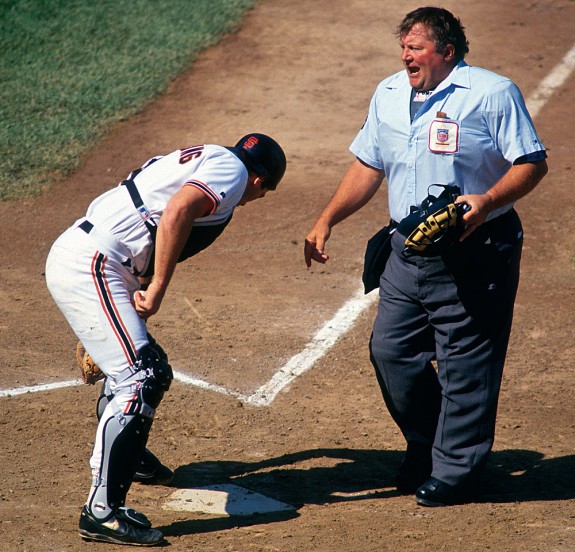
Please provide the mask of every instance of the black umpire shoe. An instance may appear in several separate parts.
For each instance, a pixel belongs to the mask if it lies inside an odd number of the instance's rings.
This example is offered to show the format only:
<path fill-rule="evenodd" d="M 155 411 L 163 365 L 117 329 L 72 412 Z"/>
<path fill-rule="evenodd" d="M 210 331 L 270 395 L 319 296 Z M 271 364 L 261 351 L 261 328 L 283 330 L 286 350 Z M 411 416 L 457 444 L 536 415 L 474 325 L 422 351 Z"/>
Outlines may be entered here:
<path fill-rule="evenodd" d="M 174 473 L 167 466 L 163 465 L 157 457 L 146 448 L 139 462 L 136 473 L 134 477 L 134 481 L 144 484 L 157 485 L 168 485 L 173 481 Z"/>
<path fill-rule="evenodd" d="M 456 486 L 449 485 L 434 477 L 430 477 L 426 482 L 417 489 L 415 494 L 416 502 L 421 505 L 431 507 L 439 507 L 460 504 L 464 503 L 470 500 L 471 494 L 470 489 L 466 486 Z"/>
<path fill-rule="evenodd" d="M 84 506 L 81 513 L 79 524 L 79 532 L 83 539 L 87 541 L 94 541 L 128 545 L 143 546 L 154 546 L 164 542 L 164 536 L 159 530 L 151 528 L 150 524 L 146 517 L 130 509 L 121 509 L 116 512 L 114 516 L 104 522 L 99 521 L 91 515 L 86 506 Z"/>

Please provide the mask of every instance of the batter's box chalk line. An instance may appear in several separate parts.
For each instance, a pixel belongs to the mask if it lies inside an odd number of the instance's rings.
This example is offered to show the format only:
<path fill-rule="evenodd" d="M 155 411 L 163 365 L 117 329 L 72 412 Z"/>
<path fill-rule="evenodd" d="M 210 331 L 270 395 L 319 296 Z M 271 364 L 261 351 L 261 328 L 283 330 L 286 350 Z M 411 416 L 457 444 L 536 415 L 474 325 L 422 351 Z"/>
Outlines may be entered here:
<path fill-rule="evenodd" d="M 310 369 L 336 342 L 343 335 L 353 327 L 356 321 L 363 311 L 373 303 L 378 296 L 376 292 L 365 296 L 362 288 L 338 310 L 332 319 L 325 323 L 316 333 L 302 351 L 289 359 L 287 363 L 276 372 L 269 381 L 257 389 L 251 394 L 246 394 L 211 383 L 179 370 L 174 370 L 174 379 L 184 384 L 191 385 L 214 392 L 234 397 L 243 403 L 258 406 L 268 406 L 274 401 L 278 394 L 297 378 Z M 54 383 L 0 390 L 0 398 L 5 397 L 82 385 L 83 381 L 78 379 Z"/>

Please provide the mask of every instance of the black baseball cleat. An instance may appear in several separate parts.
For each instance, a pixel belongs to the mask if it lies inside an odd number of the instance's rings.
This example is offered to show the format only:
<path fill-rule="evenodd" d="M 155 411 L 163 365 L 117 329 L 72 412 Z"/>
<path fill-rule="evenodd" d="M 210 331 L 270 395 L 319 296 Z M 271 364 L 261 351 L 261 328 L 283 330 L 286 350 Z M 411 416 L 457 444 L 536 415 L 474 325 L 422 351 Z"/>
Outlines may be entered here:
<path fill-rule="evenodd" d="M 134 479 L 135 482 L 152 485 L 168 485 L 173 481 L 174 473 L 167 466 L 163 465 L 157 457 L 147 449 L 145 449 L 144 453 L 140 459 Z"/>
<path fill-rule="evenodd" d="M 139 546 L 156 546 L 164 541 L 164 536 L 159 530 L 152 528 L 150 522 L 144 515 L 129 509 L 123 508 L 115 512 L 114 516 L 104 522 L 99 521 L 91 515 L 86 506 L 84 506 L 81 513 L 79 524 L 79 533 L 84 540 Z"/>

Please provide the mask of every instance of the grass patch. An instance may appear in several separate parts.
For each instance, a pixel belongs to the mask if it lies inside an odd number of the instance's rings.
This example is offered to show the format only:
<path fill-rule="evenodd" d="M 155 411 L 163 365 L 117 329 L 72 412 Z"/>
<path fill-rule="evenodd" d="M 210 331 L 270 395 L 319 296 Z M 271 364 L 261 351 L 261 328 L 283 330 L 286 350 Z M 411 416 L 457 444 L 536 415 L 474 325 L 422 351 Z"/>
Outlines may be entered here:
<path fill-rule="evenodd" d="M 189 66 L 199 51 L 217 42 L 224 33 L 236 30 L 244 13 L 256 0 L 0 0 L 0 171 L 0 201 L 37 194 L 51 182 L 69 174 L 77 167 L 83 155 L 113 123 L 133 115 L 164 90 L 171 79 Z"/>

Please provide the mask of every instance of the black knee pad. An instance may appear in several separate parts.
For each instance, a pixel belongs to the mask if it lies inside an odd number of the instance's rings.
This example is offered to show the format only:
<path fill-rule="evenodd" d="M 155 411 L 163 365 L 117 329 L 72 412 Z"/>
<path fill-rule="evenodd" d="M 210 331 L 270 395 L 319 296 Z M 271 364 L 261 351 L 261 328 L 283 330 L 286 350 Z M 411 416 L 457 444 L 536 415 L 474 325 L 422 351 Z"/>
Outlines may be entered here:
<path fill-rule="evenodd" d="M 171 366 L 166 360 L 162 359 L 154 347 L 147 345 L 139 352 L 140 371 L 145 372 L 146 376 L 141 385 L 140 392 L 141 401 L 150 408 L 156 409 L 163 397 L 164 392 L 168 390 L 173 379 L 173 374 Z"/>
<path fill-rule="evenodd" d="M 149 344 L 158 354 L 161 360 L 168 362 L 168 356 L 166 352 L 164 350 L 157 342 L 153 336 L 148 332 L 147 333 L 147 337 Z"/>

